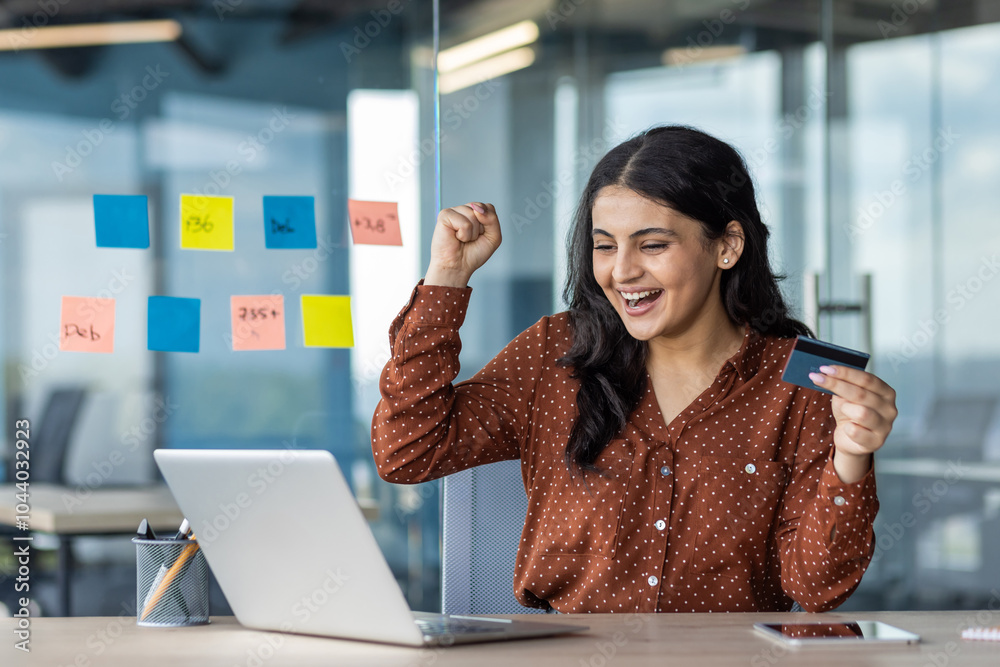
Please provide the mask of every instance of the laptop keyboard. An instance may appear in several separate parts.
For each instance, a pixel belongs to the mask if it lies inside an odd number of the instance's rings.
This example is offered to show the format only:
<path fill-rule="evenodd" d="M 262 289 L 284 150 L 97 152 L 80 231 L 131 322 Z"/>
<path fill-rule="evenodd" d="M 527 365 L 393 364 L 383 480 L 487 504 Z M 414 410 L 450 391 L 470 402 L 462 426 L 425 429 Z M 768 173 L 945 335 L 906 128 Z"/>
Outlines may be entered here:
<path fill-rule="evenodd" d="M 436 617 L 432 618 L 419 618 L 415 619 L 417 626 L 426 637 L 438 637 L 450 635 L 476 634 L 487 633 L 498 633 L 503 632 L 509 627 L 506 623 L 483 621 L 478 621 L 453 617 Z"/>

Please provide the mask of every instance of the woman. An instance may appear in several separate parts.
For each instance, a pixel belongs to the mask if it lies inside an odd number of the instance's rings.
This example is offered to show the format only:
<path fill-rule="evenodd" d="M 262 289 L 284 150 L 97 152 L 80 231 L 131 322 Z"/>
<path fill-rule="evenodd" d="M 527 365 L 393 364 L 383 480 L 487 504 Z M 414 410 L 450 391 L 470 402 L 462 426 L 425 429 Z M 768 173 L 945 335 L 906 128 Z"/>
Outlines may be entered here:
<path fill-rule="evenodd" d="M 381 477 L 397 483 L 423 482 L 476 465 L 519 458 L 529 505 L 515 568 L 514 594 L 522 604 L 567 612 L 786 611 L 796 602 L 809 612 L 835 608 L 855 589 L 870 559 L 877 502 L 871 454 L 884 443 L 896 415 L 894 390 L 872 374 L 842 366 L 825 367 L 812 378 L 835 396 L 781 382 L 780 375 L 796 336 L 809 330 L 789 315 L 768 263 L 767 236 L 744 162 L 732 147 L 697 130 L 673 126 L 654 128 L 614 148 L 597 165 L 585 189 L 572 232 L 566 293 L 571 311 L 544 318 L 514 340 L 473 379 L 453 385 L 459 366 L 459 330 L 470 295 L 468 279 L 498 248 L 502 233 L 493 205 L 474 203 L 441 211 L 434 234 L 428 273 L 390 329 L 392 356 L 381 377 L 382 399 L 373 418 L 372 447 Z"/>

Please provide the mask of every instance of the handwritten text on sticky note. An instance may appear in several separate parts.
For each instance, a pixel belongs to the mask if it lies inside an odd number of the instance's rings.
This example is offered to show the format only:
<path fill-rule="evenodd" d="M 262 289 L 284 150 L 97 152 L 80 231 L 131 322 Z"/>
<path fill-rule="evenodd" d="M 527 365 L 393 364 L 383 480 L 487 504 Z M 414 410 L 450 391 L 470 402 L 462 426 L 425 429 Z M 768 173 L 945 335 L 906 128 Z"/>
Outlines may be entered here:
<path fill-rule="evenodd" d="M 314 197 L 308 196 L 263 196 L 263 205 L 265 232 L 265 246 L 270 249 L 299 249 L 316 248 L 317 244 Z"/>
<path fill-rule="evenodd" d="M 62 315 L 59 333 L 59 349 L 69 352 L 97 352 L 109 354 L 115 351 L 115 300 L 82 296 L 63 296 L 62 301 Z"/>
<path fill-rule="evenodd" d="M 62 303 L 60 342 L 60 350 L 80 352 L 103 353 L 113 353 L 114 346 L 115 300 L 102 298 L 62 296 Z"/>
<path fill-rule="evenodd" d="M 348 209 L 352 236 L 354 244 L 402 245 L 397 203 L 391 202 L 362 201 L 348 199 Z"/>
<path fill-rule="evenodd" d="M 234 247 L 233 214 L 233 198 L 181 194 L 181 248 L 190 249 L 232 251 Z"/>
<path fill-rule="evenodd" d="M 324 347 L 347 348 L 354 346 L 350 296 L 302 295 L 301 304 L 304 338 L 304 346 L 309 347 Z"/>
<path fill-rule="evenodd" d="M 258 296 L 231 296 L 233 350 L 278 350 L 285 349 L 285 317 L 283 295 L 260 295 Z"/>

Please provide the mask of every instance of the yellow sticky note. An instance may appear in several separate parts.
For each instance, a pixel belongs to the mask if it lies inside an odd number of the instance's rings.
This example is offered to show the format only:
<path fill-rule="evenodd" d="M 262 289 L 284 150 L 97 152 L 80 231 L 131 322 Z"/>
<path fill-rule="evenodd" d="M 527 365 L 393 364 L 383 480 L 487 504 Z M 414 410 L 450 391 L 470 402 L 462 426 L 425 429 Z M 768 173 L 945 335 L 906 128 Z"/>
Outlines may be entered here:
<path fill-rule="evenodd" d="M 233 198 L 181 194 L 181 247 L 187 249 L 213 250 L 230 251 L 234 249 Z"/>
<path fill-rule="evenodd" d="M 301 295 L 301 304 L 304 338 L 304 346 L 309 347 L 322 347 L 351 348 L 354 344 L 350 302 L 350 296 Z"/>

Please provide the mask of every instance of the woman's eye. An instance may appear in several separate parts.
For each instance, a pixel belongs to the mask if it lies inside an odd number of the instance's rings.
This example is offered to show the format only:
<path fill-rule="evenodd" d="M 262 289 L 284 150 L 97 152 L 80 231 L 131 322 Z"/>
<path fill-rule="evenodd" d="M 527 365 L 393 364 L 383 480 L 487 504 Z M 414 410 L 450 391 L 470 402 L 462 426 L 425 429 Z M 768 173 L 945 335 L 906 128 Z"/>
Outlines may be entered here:
<path fill-rule="evenodd" d="M 643 249 L 648 250 L 660 250 L 669 246 L 665 243 L 650 243 L 643 246 L 642 245 Z"/>
<path fill-rule="evenodd" d="M 614 250 L 614 246 L 608 245 L 595 245 L 594 248 L 595 251 L 607 251 Z"/>

